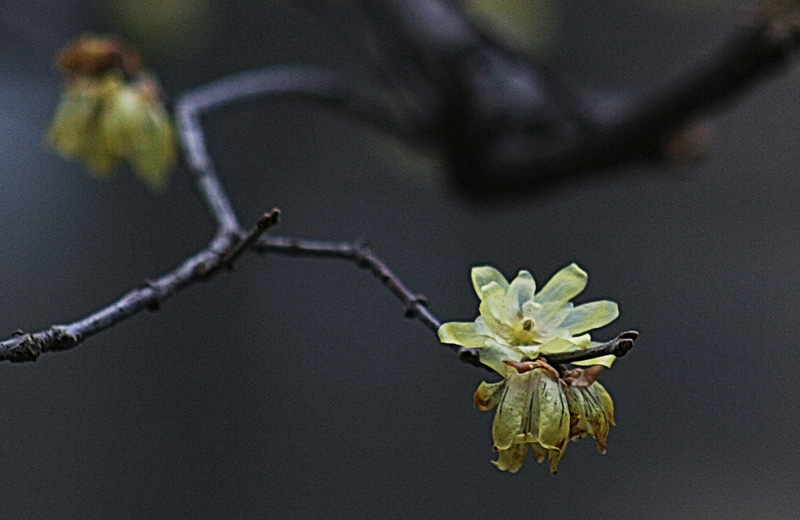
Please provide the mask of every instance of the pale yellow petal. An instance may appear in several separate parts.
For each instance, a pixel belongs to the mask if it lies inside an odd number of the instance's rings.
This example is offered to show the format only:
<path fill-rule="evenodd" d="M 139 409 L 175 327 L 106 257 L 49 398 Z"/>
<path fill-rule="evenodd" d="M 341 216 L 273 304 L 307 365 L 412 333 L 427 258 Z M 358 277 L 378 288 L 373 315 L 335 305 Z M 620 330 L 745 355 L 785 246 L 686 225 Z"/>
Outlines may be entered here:
<path fill-rule="evenodd" d="M 540 355 L 541 345 L 531 345 L 527 346 L 514 347 L 523 354 L 525 359 L 536 359 Z"/>
<path fill-rule="evenodd" d="M 543 344 L 540 348 L 540 353 L 545 356 L 551 354 L 581 350 L 581 348 L 573 342 L 565 338 L 556 338 Z"/>
<path fill-rule="evenodd" d="M 606 300 L 601 300 L 588 303 L 574 307 L 565 318 L 559 327 L 568 331 L 570 335 L 578 334 L 604 326 L 616 319 L 619 315 L 618 307 L 616 303 Z"/>
<path fill-rule="evenodd" d="M 471 277 L 474 289 L 479 298 L 482 300 L 484 299 L 484 287 L 485 287 L 493 282 L 499 286 L 504 290 L 509 286 L 508 282 L 502 274 L 496 269 L 490 266 L 478 266 L 471 269 Z"/>
<path fill-rule="evenodd" d="M 485 343 L 488 338 L 480 333 L 479 328 L 475 322 L 448 322 L 441 325 L 437 332 L 441 343 L 461 345 L 470 348 L 479 348 L 484 347 Z"/>
<path fill-rule="evenodd" d="M 507 321 L 518 320 L 523 317 L 523 307 L 527 302 L 532 302 L 535 291 L 535 282 L 531 274 L 525 270 L 521 270 L 509 286 L 505 294 L 504 303 L 505 310 L 504 316 Z"/>
<path fill-rule="evenodd" d="M 557 272 L 547 283 L 539 293 L 535 297 L 536 302 L 541 303 L 554 301 L 559 302 L 566 302 L 570 300 L 582 291 L 586 286 L 588 279 L 587 273 L 573 263 Z"/>
<path fill-rule="evenodd" d="M 510 342 L 512 335 L 512 327 L 508 324 L 504 318 L 505 289 L 501 288 L 496 282 L 491 282 L 484 287 L 483 298 L 479 306 L 479 312 L 487 327 L 495 334 Z"/>

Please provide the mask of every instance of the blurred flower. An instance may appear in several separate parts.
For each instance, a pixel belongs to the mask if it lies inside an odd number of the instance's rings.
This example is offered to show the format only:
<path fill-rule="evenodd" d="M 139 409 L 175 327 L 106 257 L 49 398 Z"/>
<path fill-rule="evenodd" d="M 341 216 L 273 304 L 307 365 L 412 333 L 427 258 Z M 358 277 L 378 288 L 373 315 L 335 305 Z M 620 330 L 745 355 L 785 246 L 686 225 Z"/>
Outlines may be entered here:
<path fill-rule="evenodd" d="M 481 383 L 474 395 L 474 405 L 483 412 L 497 407 L 493 428 L 493 449 L 499 453 L 498 460 L 492 462 L 500 469 L 514 473 L 519 470 L 529 449 L 538 463 L 548 457 L 553 475 L 570 439 L 576 441 L 586 436 L 594 436 L 600 453 L 604 453 L 610 425 L 614 423 L 614 408 L 610 395 L 596 380 L 604 368 L 611 365 L 615 356 L 605 356 L 575 363 L 593 366 L 568 370 L 562 366 L 553 367 L 545 360 L 548 354 L 581 350 L 593 345 L 587 331 L 606 325 L 618 316 L 617 304 L 609 301 L 596 301 L 575 307 L 570 300 L 585 288 L 588 275 L 576 265 L 572 264 L 560 271 L 536 294 L 533 277 L 523 269 L 510 284 L 497 269 L 488 266 L 472 268 L 472 283 L 481 301 L 478 318 L 471 322 L 448 322 L 439 327 L 439 336 L 442 342 L 478 348 L 482 362 L 505 377 L 498 383 Z"/>
<path fill-rule="evenodd" d="M 90 36 L 84 36 L 66 48 L 59 57 L 58 66 L 66 76 L 65 89 L 47 135 L 48 143 L 63 156 L 81 161 L 96 175 L 107 177 L 124 162 L 128 162 L 136 173 L 152 188 L 157 190 L 163 188 L 176 158 L 176 140 L 172 122 L 160 99 L 159 89 L 156 80 L 141 68 L 141 60 L 136 53 L 115 39 Z"/>

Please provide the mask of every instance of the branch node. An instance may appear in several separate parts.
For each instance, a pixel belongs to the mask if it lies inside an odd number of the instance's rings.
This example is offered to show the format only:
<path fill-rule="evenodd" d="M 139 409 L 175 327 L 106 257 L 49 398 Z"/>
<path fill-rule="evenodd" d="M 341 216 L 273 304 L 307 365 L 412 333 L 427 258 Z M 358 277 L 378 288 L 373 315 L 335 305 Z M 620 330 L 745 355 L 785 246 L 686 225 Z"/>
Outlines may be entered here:
<path fill-rule="evenodd" d="M 406 303 L 404 315 L 406 318 L 411 319 L 416 317 L 418 312 L 418 306 L 428 307 L 428 300 L 426 296 L 422 294 L 416 294 L 413 299 L 410 300 Z"/>
<path fill-rule="evenodd" d="M 52 345 L 48 350 L 65 350 L 75 347 L 79 342 L 79 338 L 67 330 L 64 326 L 51 326 L 53 340 Z"/>
<path fill-rule="evenodd" d="M 42 352 L 41 345 L 31 334 L 27 334 L 19 330 L 15 332 L 14 336 L 20 339 L 18 344 L 10 349 L 7 358 L 11 363 L 35 362 Z"/>
<path fill-rule="evenodd" d="M 353 254 L 356 264 L 360 268 L 369 268 L 372 264 L 371 257 L 372 255 L 371 244 L 368 239 L 361 239 L 353 244 Z"/>
<path fill-rule="evenodd" d="M 457 350 L 457 354 L 459 361 L 468 364 L 486 369 L 489 368 L 481 362 L 478 350 L 464 347 L 459 347 Z"/>
<path fill-rule="evenodd" d="M 247 232 L 233 248 L 225 252 L 220 260 L 218 266 L 212 266 L 205 275 L 207 276 L 211 274 L 221 267 L 233 270 L 235 261 L 258 240 L 265 231 L 280 221 L 280 209 L 274 208 L 267 213 L 261 215 L 251 230 Z"/>

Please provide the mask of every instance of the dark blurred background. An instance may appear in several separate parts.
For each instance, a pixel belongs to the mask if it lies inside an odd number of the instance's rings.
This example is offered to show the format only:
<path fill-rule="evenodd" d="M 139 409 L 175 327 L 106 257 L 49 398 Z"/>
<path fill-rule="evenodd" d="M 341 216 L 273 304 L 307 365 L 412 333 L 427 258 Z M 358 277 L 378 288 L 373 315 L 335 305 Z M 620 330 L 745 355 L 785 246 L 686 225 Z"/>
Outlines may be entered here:
<path fill-rule="evenodd" d="M 598 455 L 591 439 L 571 445 L 556 477 L 530 459 L 517 475 L 502 474 L 491 465 L 491 415 L 472 408 L 472 391 L 492 374 L 461 363 L 419 322 L 404 320 L 401 305 L 368 274 L 345 262 L 245 256 L 235 272 L 182 292 L 157 313 L 140 315 L 66 353 L 44 355 L 36 364 L 0 365 L 0 518 L 418 518 L 795 519 L 798 511 L 798 345 L 800 183 L 800 76 L 796 67 L 759 84 L 711 119 L 715 136 L 709 159 L 695 166 L 627 168 L 524 199 L 488 204 L 466 200 L 448 186 L 435 154 L 415 150 L 317 107 L 285 101 L 236 105 L 208 119 L 210 149 L 244 222 L 277 205 L 284 217 L 276 233 L 334 239 L 370 238 L 376 250 L 413 289 L 427 294 L 433 311 L 443 320 L 471 320 L 478 307 L 468 279 L 470 266 L 490 262 L 510 276 L 529 268 L 540 283 L 574 260 L 591 274 L 583 301 L 610 298 L 620 303 L 621 318 L 594 336 L 605 339 L 633 327 L 642 333 L 635 349 L 603 377 L 618 409 L 606 456 Z M 186 176 L 178 171 L 165 194 L 155 197 L 126 170 L 107 183 L 95 180 L 43 147 L 43 135 L 61 88 L 52 57 L 65 42 L 87 31 L 120 33 L 146 50 L 167 91 L 174 95 L 229 73 L 272 64 L 317 63 L 358 73 L 365 65 L 323 17 L 289 7 L 291 2 L 200 1 L 5 2 L 0 13 L 0 246 L 0 328 L 3 336 L 78 319 L 153 276 L 166 272 L 206 244 L 214 231 Z M 643 89 L 676 72 L 720 42 L 747 13 L 743 6 L 724 1 L 517 2 L 511 28 L 538 57 L 578 83 L 609 91 Z"/>

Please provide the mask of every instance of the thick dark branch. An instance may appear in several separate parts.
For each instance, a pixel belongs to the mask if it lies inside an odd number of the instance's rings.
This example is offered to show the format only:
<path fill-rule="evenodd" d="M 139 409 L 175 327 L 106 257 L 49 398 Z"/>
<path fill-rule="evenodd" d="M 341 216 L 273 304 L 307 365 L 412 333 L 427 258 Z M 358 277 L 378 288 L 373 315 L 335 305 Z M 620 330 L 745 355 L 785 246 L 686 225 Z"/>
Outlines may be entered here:
<path fill-rule="evenodd" d="M 476 182 L 475 187 L 486 192 L 522 194 L 541 188 L 545 184 L 566 180 L 576 174 L 591 175 L 602 169 L 621 166 L 638 161 L 685 162 L 705 152 L 707 135 L 695 125 L 714 110 L 775 70 L 788 64 L 793 50 L 800 46 L 800 7 L 796 1 L 779 0 L 766 3 L 747 24 L 734 32 L 717 51 L 708 54 L 681 74 L 650 91 L 596 106 L 588 125 L 583 121 L 578 132 L 567 132 L 550 139 L 538 133 L 525 134 L 513 133 L 495 141 L 482 158 L 481 165 L 486 166 L 487 175 Z"/>
<path fill-rule="evenodd" d="M 395 81 L 398 86 L 428 85 L 420 90 L 422 96 L 434 91 L 436 102 L 427 104 L 438 109 L 428 136 L 450 159 L 449 172 L 455 182 L 469 193 L 483 197 L 529 194 L 547 186 L 637 162 L 687 162 L 700 156 L 707 150 L 706 128 L 699 123 L 715 108 L 789 61 L 791 51 L 800 45 L 800 3 L 796 0 L 768 0 L 715 52 L 707 54 L 680 75 L 643 94 L 607 97 L 587 96 L 510 45 L 480 30 L 454 0 L 355 0 L 374 25 L 372 33 L 384 35 L 376 67 L 393 68 L 396 76 L 405 75 L 406 81 Z"/>
<path fill-rule="evenodd" d="M 618 357 L 624 356 L 633 346 L 635 341 L 638 337 L 638 332 L 634 331 L 628 331 L 620 334 L 614 339 L 606 343 L 593 347 L 587 349 L 547 355 L 545 357 L 550 364 L 555 364 L 572 363 L 578 361 L 582 361 L 608 355 L 614 355 Z"/>

